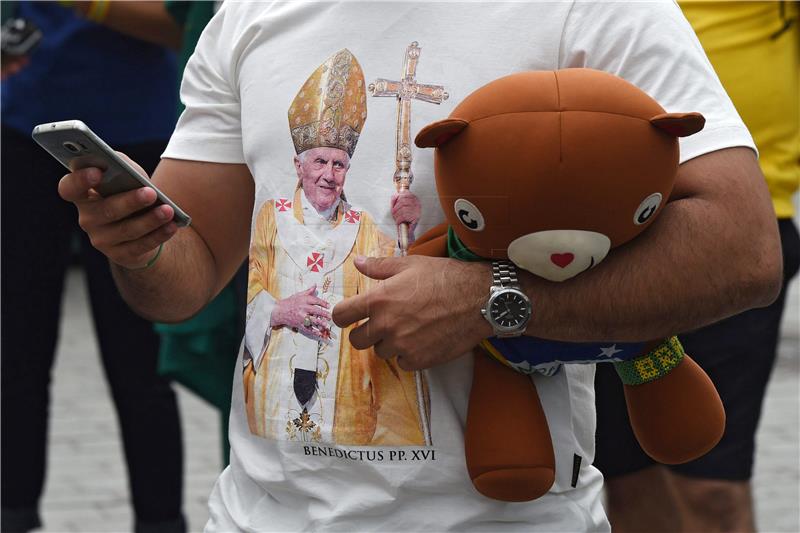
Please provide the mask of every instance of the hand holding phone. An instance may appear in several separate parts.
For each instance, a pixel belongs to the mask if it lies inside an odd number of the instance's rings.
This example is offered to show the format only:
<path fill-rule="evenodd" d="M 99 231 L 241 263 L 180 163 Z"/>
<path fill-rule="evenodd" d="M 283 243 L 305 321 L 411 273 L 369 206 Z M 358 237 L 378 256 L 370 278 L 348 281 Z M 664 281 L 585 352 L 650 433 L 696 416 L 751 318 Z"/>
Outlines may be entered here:
<path fill-rule="evenodd" d="M 175 221 L 178 226 L 186 226 L 190 224 L 191 218 L 155 186 L 148 178 L 144 171 L 133 168 L 128 161 L 121 157 L 81 121 L 73 120 L 37 125 L 31 135 L 35 141 L 70 171 L 93 167 L 99 168 L 103 173 L 102 181 L 93 188 L 104 197 L 144 187 L 151 187 L 157 194 L 157 204 L 167 204 L 175 211 Z"/>
<path fill-rule="evenodd" d="M 80 225 L 89 236 L 93 245 L 115 263 L 129 269 L 139 268 L 149 263 L 156 254 L 159 247 L 176 233 L 179 226 L 189 225 L 191 219 L 150 182 L 143 170 L 124 156 L 113 151 L 78 120 L 69 122 L 41 125 L 34 129 L 33 138 L 71 171 L 59 182 L 59 193 L 62 198 L 75 204 L 79 212 Z"/>

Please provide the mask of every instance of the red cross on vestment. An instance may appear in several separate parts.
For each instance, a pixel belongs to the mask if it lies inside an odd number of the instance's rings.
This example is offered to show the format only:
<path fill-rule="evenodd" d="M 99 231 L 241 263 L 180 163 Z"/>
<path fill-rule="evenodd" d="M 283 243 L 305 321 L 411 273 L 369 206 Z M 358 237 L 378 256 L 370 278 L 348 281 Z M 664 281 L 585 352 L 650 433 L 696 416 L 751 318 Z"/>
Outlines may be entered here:
<path fill-rule="evenodd" d="M 359 222 L 360 218 L 360 212 L 354 210 L 350 210 L 344 214 L 345 221 L 352 224 L 355 223 Z"/>
<path fill-rule="evenodd" d="M 322 253 L 312 252 L 310 256 L 307 259 L 307 265 L 311 271 L 315 272 L 319 272 L 324 265 L 324 257 Z"/>
<path fill-rule="evenodd" d="M 287 199 L 281 199 L 277 200 L 276 205 L 279 211 L 282 212 L 286 211 L 292 208 L 292 202 Z"/>

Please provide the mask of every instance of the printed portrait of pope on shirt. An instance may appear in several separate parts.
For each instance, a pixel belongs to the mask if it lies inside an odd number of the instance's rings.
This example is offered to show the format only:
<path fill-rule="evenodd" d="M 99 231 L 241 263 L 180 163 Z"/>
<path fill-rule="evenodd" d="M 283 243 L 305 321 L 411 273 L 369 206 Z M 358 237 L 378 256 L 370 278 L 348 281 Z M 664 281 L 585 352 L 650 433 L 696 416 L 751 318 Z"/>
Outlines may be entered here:
<path fill-rule="evenodd" d="M 358 61 L 346 48 L 333 55 L 314 71 L 292 101 L 288 114 L 290 131 L 295 150 L 293 165 L 298 178 L 295 190 L 284 197 L 269 199 L 259 207 L 254 227 L 249 259 L 247 322 L 243 362 L 245 403 L 251 433 L 270 439 L 329 444 L 376 446 L 430 445 L 428 390 L 422 373 L 402 371 L 394 359 L 381 360 L 372 349 L 356 350 L 349 341 L 351 326 L 341 330 L 331 320 L 332 307 L 341 300 L 367 291 L 378 283 L 359 272 L 353 263 L 356 256 L 382 257 L 398 254 L 397 238 L 382 232 L 370 214 L 348 203 L 345 191 L 347 172 L 367 115 L 364 76 Z M 411 240 L 420 215 L 420 201 L 409 192 L 386 199 L 396 224 L 407 223 Z"/>

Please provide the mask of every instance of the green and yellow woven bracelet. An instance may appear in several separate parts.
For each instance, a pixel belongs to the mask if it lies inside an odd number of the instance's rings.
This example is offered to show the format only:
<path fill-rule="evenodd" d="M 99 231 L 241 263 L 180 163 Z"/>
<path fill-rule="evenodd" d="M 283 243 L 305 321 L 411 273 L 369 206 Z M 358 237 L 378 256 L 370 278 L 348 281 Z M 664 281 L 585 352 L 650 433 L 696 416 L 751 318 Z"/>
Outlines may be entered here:
<path fill-rule="evenodd" d="M 658 379 L 666 375 L 681 362 L 685 354 L 684 350 L 677 337 L 673 336 L 657 346 L 650 352 L 633 360 L 615 363 L 614 366 L 622 382 L 627 385 L 638 385 Z"/>

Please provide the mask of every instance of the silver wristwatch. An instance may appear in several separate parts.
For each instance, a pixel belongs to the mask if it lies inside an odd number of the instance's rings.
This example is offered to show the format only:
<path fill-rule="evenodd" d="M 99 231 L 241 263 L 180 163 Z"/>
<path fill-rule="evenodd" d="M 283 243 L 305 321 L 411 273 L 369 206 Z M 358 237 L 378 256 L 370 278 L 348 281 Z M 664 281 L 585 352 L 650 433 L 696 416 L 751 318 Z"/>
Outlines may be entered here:
<path fill-rule="evenodd" d="M 516 337 L 523 334 L 532 314 L 532 307 L 530 299 L 520 289 L 514 264 L 509 261 L 492 261 L 493 281 L 485 307 L 481 309 L 481 313 L 493 328 L 496 337 Z"/>

